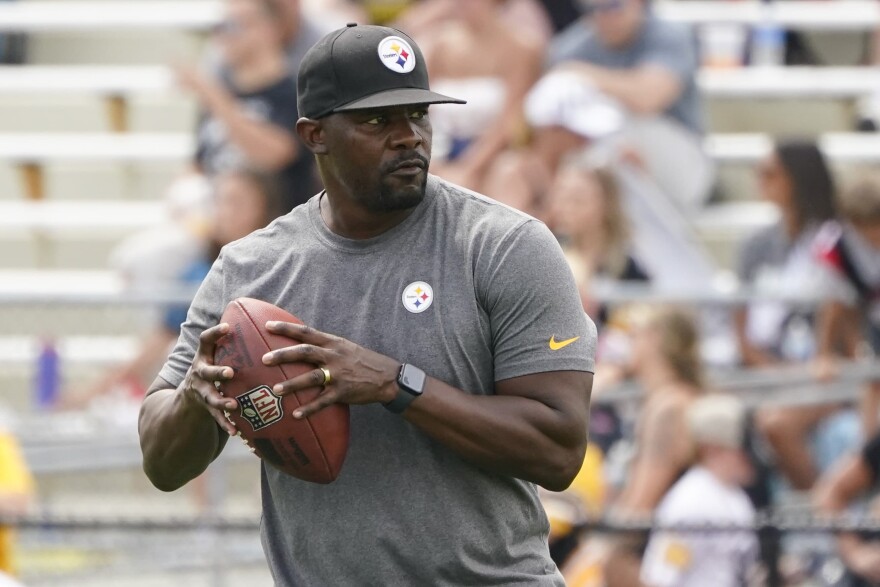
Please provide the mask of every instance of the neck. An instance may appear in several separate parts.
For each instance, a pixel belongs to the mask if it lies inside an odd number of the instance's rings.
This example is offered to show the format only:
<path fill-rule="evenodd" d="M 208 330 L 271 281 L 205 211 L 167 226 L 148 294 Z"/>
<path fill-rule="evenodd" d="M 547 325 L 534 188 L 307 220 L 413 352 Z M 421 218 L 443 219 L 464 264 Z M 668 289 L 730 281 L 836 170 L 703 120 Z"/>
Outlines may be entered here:
<path fill-rule="evenodd" d="M 282 52 L 278 51 L 258 56 L 246 63 L 240 64 L 232 69 L 232 78 L 236 87 L 244 91 L 254 91 L 264 88 L 281 79 L 287 74 L 286 58 Z"/>
<path fill-rule="evenodd" d="M 798 218 L 794 209 L 790 207 L 785 207 L 781 209 L 781 215 L 782 225 L 788 237 L 793 240 L 798 236 L 802 229 Z"/>
<path fill-rule="evenodd" d="M 369 239 L 380 235 L 400 224 L 414 211 L 415 207 L 407 209 L 387 212 L 375 212 L 367 209 L 348 195 L 337 195 L 340 191 L 332 191 L 329 186 L 319 201 L 321 216 L 325 224 L 333 233 L 346 238 L 357 240 Z"/>

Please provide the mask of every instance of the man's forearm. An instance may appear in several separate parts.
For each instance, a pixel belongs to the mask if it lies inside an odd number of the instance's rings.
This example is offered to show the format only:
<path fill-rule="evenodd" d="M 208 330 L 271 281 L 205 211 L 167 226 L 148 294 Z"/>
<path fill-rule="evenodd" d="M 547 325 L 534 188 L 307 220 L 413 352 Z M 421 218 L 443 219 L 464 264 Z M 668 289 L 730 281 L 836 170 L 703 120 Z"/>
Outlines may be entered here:
<path fill-rule="evenodd" d="M 146 397 L 142 406 L 139 419 L 139 430 L 144 470 L 154 486 L 164 491 L 176 490 L 202 473 L 219 454 L 225 444 L 227 437 L 206 410 L 192 403 L 180 390 L 161 389 Z"/>
<path fill-rule="evenodd" d="M 655 67 L 641 67 L 633 69 L 610 69 L 586 63 L 578 63 L 572 65 L 591 81 L 599 90 L 621 102 L 627 108 L 638 115 L 653 115 L 663 113 L 675 100 L 681 92 L 681 85 L 674 75 Z M 651 87 L 651 91 L 644 90 Z"/>
<path fill-rule="evenodd" d="M 553 491 L 563 490 L 570 484 L 582 465 L 587 442 L 586 425 L 578 415 L 573 415 L 525 397 L 497 395 L 487 396 L 471 395 L 435 379 L 429 379 L 425 392 L 405 413 L 406 419 L 430 436 L 452 449 L 465 459 L 485 469 L 531 481 Z"/>

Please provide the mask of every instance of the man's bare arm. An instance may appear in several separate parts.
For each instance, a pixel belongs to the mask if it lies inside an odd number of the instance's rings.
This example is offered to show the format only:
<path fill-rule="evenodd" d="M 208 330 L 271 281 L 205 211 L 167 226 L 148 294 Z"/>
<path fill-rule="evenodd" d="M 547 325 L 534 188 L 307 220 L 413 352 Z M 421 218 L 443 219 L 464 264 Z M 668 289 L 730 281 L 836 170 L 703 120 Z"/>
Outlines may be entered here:
<path fill-rule="evenodd" d="M 213 382 L 228 380 L 234 375 L 231 368 L 213 366 L 214 345 L 228 330 L 228 325 L 222 324 L 203 331 L 193 364 L 181 385 L 174 390 L 161 378 L 156 379 L 142 405 L 139 418 L 139 431 L 144 470 L 154 486 L 163 491 L 174 491 L 202 473 L 221 452 L 229 436 L 236 433 L 235 427 L 225 419 L 223 411 L 235 409 L 236 401 L 220 396 Z"/>

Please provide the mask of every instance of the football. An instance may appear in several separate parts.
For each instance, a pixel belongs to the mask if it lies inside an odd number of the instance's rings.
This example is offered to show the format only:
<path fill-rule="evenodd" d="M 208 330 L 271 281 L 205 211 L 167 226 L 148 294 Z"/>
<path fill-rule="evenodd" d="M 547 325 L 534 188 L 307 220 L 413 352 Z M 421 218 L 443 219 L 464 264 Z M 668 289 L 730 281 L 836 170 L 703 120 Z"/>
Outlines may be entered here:
<path fill-rule="evenodd" d="M 238 298 L 228 304 L 220 320 L 230 325 L 229 332 L 217 344 L 214 357 L 215 364 L 232 367 L 235 374 L 231 380 L 221 383 L 218 388 L 222 395 L 236 399 L 239 407 L 226 415 L 236 425 L 240 436 L 255 454 L 274 467 L 294 477 L 316 483 L 330 483 L 338 476 L 347 453 L 349 438 L 349 406 L 335 403 L 306 419 L 296 420 L 292 415 L 296 408 L 309 402 L 321 392 L 317 387 L 280 397 L 271 391 L 274 385 L 315 369 L 315 365 L 303 363 L 266 366 L 262 361 L 264 353 L 296 344 L 294 340 L 269 332 L 265 327 L 267 321 L 302 323 L 296 317 L 276 306 L 256 299 Z"/>

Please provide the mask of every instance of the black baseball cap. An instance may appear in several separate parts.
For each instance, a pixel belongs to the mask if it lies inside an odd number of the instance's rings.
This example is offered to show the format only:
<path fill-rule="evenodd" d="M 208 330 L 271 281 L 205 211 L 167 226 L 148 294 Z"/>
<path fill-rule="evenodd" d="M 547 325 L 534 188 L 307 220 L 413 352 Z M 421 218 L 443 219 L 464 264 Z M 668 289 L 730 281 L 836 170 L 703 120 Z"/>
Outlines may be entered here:
<path fill-rule="evenodd" d="M 317 119 L 335 112 L 403 105 L 466 102 L 430 91 L 426 65 L 420 49 L 410 37 L 397 29 L 370 25 L 359 26 L 352 23 L 325 36 L 308 51 L 301 62 L 297 82 L 299 116 Z"/>

